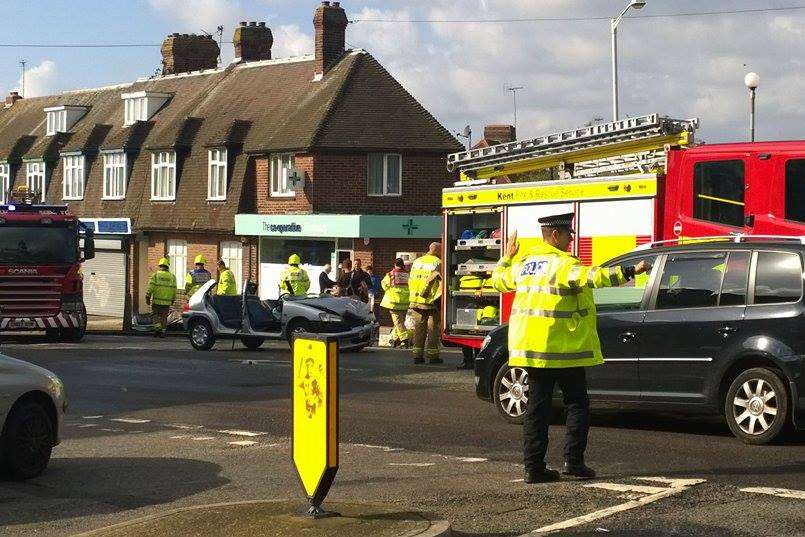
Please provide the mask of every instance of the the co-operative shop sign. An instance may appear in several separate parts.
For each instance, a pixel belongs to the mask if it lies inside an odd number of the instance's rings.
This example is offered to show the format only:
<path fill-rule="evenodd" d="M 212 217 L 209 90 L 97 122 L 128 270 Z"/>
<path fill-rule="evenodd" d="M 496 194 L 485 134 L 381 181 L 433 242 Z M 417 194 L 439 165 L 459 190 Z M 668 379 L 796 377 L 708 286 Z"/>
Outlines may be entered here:
<path fill-rule="evenodd" d="M 263 227 L 266 232 L 283 234 L 286 233 L 293 233 L 298 234 L 302 233 L 302 225 L 297 223 L 279 224 L 273 224 L 269 222 L 263 222 Z"/>

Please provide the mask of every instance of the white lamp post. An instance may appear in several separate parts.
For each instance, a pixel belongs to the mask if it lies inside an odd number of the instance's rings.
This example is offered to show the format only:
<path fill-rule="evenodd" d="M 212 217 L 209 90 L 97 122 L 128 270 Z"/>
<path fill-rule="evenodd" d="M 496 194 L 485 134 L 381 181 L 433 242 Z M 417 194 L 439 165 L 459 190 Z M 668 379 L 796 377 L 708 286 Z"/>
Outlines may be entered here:
<path fill-rule="evenodd" d="M 755 142 L 755 102 L 756 90 L 759 85 L 760 79 L 758 74 L 754 72 L 750 72 L 744 77 L 744 82 L 750 93 L 750 112 L 749 133 L 750 141 Z"/>
<path fill-rule="evenodd" d="M 622 12 L 615 18 L 611 19 L 611 38 L 612 60 L 612 73 L 613 95 L 613 121 L 617 121 L 619 118 L 618 91 L 618 78 L 617 55 L 617 27 L 630 8 L 633 8 L 637 10 L 641 9 L 646 5 L 646 1 L 636 0 L 631 0 Z"/>

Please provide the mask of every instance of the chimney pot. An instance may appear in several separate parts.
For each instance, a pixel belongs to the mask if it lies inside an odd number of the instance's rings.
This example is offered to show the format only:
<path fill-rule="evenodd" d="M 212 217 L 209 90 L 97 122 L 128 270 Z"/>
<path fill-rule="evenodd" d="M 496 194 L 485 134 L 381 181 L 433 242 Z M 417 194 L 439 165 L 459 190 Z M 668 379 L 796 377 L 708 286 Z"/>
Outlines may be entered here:
<path fill-rule="evenodd" d="M 273 36 L 270 28 L 266 26 L 265 22 L 251 22 L 247 25 L 243 25 L 235 29 L 233 37 L 233 43 L 235 52 L 235 56 L 245 62 L 271 59 L 271 50 L 273 43 Z"/>
<path fill-rule="evenodd" d="M 325 0 L 315 11 L 313 20 L 315 32 L 315 75 L 318 77 L 324 74 L 328 68 L 340 58 L 345 53 L 345 41 L 346 29 L 349 22 L 344 9 L 340 6 L 340 2 L 335 2 L 331 6 L 329 1 Z"/>
<path fill-rule="evenodd" d="M 484 139 L 492 145 L 496 144 L 512 142 L 516 140 L 516 131 L 514 125 L 498 124 L 491 124 L 484 127 Z"/>
<path fill-rule="evenodd" d="M 247 24 L 247 22 L 245 21 L 241 21 L 240 23 L 239 21 L 239 26 L 246 26 Z"/>
<path fill-rule="evenodd" d="M 162 75 L 196 71 L 216 68 L 218 64 L 218 59 L 220 52 L 218 45 L 211 36 L 183 34 L 172 34 L 162 44 L 161 51 L 163 58 L 163 66 Z"/>
<path fill-rule="evenodd" d="M 5 102 L 5 107 L 7 108 L 14 105 L 18 100 L 22 100 L 24 98 L 16 91 L 10 91 L 9 95 L 6 97 Z"/>

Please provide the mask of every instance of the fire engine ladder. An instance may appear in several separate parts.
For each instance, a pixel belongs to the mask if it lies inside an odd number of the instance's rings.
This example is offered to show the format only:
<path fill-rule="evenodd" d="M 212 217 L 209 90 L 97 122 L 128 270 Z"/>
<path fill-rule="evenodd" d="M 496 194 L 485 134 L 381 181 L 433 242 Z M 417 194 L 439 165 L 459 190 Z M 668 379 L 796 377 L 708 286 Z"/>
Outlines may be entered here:
<path fill-rule="evenodd" d="M 594 125 L 531 139 L 499 144 L 448 155 L 448 170 L 459 171 L 461 180 L 481 183 L 495 177 L 556 167 L 560 167 L 569 177 L 586 177 L 607 174 L 613 175 L 648 171 L 665 166 L 665 152 L 667 146 L 678 147 L 690 145 L 693 141 L 693 134 L 698 126 L 698 118 L 686 120 L 651 114 L 607 123 Z"/>

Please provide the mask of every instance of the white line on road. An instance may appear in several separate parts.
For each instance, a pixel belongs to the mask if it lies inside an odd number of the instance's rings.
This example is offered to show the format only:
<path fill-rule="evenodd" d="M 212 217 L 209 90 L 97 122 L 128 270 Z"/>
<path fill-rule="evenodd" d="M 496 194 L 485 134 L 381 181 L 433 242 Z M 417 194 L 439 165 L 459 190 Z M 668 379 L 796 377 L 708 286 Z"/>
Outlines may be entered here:
<path fill-rule="evenodd" d="M 82 416 L 82 419 L 99 419 L 103 417 L 102 415 L 95 415 L 91 416 Z"/>
<path fill-rule="evenodd" d="M 216 437 L 210 436 L 200 436 L 198 437 L 192 437 L 192 440 L 197 441 L 202 441 L 211 440 L 215 438 Z"/>
<path fill-rule="evenodd" d="M 243 440 L 241 441 L 228 442 L 228 445 L 237 446 L 251 446 L 259 443 L 255 441 Z"/>
<path fill-rule="evenodd" d="M 783 498 L 805 500 L 805 491 L 801 490 L 779 488 L 763 487 L 750 487 L 739 489 L 743 492 L 771 495 Z"/>
<path fill-rule="evenodd" d="M 667 482 L 670 486 L 655 494 L 648 495 L 638 499 L 633 500 L 560 522 L 539 528 L 529 533 L 547 533 L 570 528 L 585 524 L 597 520 L 602 519 L 621 512 L 644 506 L 657 501 L 686 491 L 690 487 L 705 482 L 703 479 L 683 479 L 677 480 L 662 478 L 647 478 L 643 480 Z"/>
<path fill-rule="evenodd" d="M 123 429 L 111 428 L 101 428 L 98 430 L 108 432 L 124 432 L 124 430 Z"/>
<path fill-rule="evenodd" d="M 389 466 L 411 467 L 426 467 L 433 466 L 436 464 L 434 463 L 390 463 Z"/>
<path fill-rule="evenodd" d="M 352 444 L 357 447 L 362 447 L 370 449 L 379 449 L 385 452 L 398 452 L 405 450 L 402 448 L 395 448 L 387 446 L 374 445 L 368 444 L 356 443 L 358 444 Z"/>
<path fill-rule="evenodd" d="M 140 424 L 149 423 L 152 421 L 148 419 L 121 418 L 112 418 L 109 420 L 122 423 L 135 424 Z"/>
<path fill-rule="evenodd" d="M 175 435 L 170 437 L 172 439 L 184 439 L 189 437 L 189 435 Z"/>
<path fill-rule="evenodd" d="M 185 430 L 201 429 L 204 427 L 200 425 L 175 424 L 167 424 L 167 428 L 168 427 Z"/>
<path fill-rule="evenodd" d="M 523 483 L 525 482 L 524 478 L 518 478 L 520 479 L 516 479 L 510 480 L 510 483 Z"/>
<path fill-rule="evenodd" d="M 84 425 L 79 425 L 78 428 L 88 428 L 97 427 L 97 424 L 82 424 Z"/>
<path fill-rule="evenodd" d="M 667 490 L 667 487 L 658 487 L 642 485 L 635 485 L 611 483 L 591 483 L 583 486 L 589 488 L 597 488 L 607 490 L 622 492 L 635 492 L 649 494 L 655 494 Z"/>
<path fill-rule="evenodd" d="M 266 435 L 268 433 L 262 432 L 257 432 L 241 430 L 220 430 L 219 433 L 226 434 L 234 436 L 242 436 L 253 437 Z"/>

